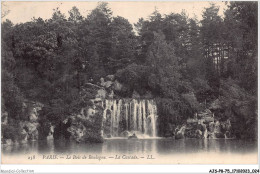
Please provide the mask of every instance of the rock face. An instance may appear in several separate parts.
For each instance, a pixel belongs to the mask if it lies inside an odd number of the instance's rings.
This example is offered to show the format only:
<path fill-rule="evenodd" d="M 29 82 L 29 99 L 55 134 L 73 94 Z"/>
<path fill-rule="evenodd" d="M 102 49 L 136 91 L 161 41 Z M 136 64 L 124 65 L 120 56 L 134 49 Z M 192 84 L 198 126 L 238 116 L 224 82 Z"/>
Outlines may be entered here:
<path fill-rule="evenodd" d="M 140 95 L 135 91 L 133 91 L 132 98 L 139 99 L 140 97 Z"/>
<path fill-rule="evenodd" d="M 121 91 L 123 87 L 123 85 L 117 80 L 116 79 L 113 85 L 114 90 L 117 91 Z"/>
<path fill-rule="evenodd" d="M 83 139 L 83 137 L 86 131 L 86 127 L 81 123 L 77 123 L 79 124 L 73 124 L 68 128 L 68 132 L 70 132 L 70 133 L 73 138 L 74 139 L 78 142 L 81 142 Z"/>
<path fill-rule="evenodd" d="M 80 129 L 81 130 L 77 131 L 81 133 L 77 136 L 80 137 L 80 141 L 87 142 L 94 142 L 99 143 L 103 142 L 103 128 L 102 130 L 103 122 L 103 111 L 102 102 L 95 102 L 92 107 L 93 108 L 90 108 L 95 110 L 94 114 L 90 115 L 86 115 L 85 118 L 81 119 L 75 119 L 78 120 L 81 124 Z"/>
<path fill-rule="evenodd" d="M 105 78 L 101 78 L 99 85 L 87 83 L 88 87 L 93 88 L 96 93 L 94 98 L 90 100 L 91 104 L 86 105 L 86 107 L 81 108 L 80 113 L 76 113 L 68 117 L 71 121 L 71 125 L 67 125 L 67 123 L 61 123 L 55 127 L 54 132 L 54 138 L 62 137 L 75 140 L 78 142 L 84 142 L 88 141 L 95 142 L 103 142 L 103 137 L 122 136 L 126 137 L 130 135 L 130 131 L 141 130 L 148 134 L 155 136 L 156 129 L 154 115 L 155 113 L 148 111 L 152 111 L 150 101 L 147 103 L 143 101 L 138 102 L 135 98 L 140 98 L 140 96 L 137 92 L 133 91 L 132 94 L 135 99 L 131 100 L 133 102 L 124 102 L 121 106 L 119 102 L 124 100 L 116 99 L 117 95 L 116 92 L 122 91 L 124 87 L 114 76 L 110 75 Z M 133 119 L 131 123 L 126 121 L 128 117 Z M 141 120 L 146 119 L 143 124 L 142 128 Z M 127 129 L 127 125 L 129 126 L 129 130 Z M 123 131 L 118 132 L 119 129 Z M 116 131 L 119 134 L 115 134 Z M 63 133 L 56 133 L 61 132 Z"/>
<path fill-rule="evenodd" d="M 23 114 L 27 120 L 21 121 L 18 124 L 13 121 L 9 125 L 8 120 L 8 113 L 6 113 L 6 112 L 2 114 L 2 124 L 3 128 L 2 137 L 3 143 L 7 145 L 21 143 L 25 143 L 29 141 L 35 141 L 39 139 L 39 132 L 38 130 L 39 124 L 38 122 L 39 112 L 43 106 L 44 105 L 38 102 L 31 102 L 25 101 L 23 104 Z"/>
<path fill-rule="evenodd" d="M 186 127 L 184 137 L 193 138 L 245 138 L 256 139 L 257 135 L 257 101 L 256 97 L 249 94 L 243 89 L 238 86 L 234 81 L 229 79 L 224 81 L 221 81 L 219 97 L 208 104 L 207 108 L 201 111 L 191 118 L 187 119 L 186 123 Z M 190 104 L 195 103 L 191 94 L 189 95 L 183 96 Z M 175 134 L 176 138 L 183 137 L 180 133 Z"/>
<path fill-rule="evenodd" d="M 106 89 L 99 89 L 97 92 L 96 99 L 100 98 L 101 99 L 105 98 L 107 94 L 108 93 L 104 90 Z"/>
<path fill-rule="evenodd" d="M 39 124 L 36 122 L 31 122 L 27 121 L 25 122 L 21 122 L 20 125 L 23 129 L 23 131 L 26 136 L 26 140 L 31 140 L 33 141 L 38 140 L 38 129 L 37 129 Z"/>
<path fill-rule="evenodd" d="M 66 117 L 66 119 L 61 121 L 55 126 L 48 123 L 44 125 L 47 131 L 40 128 L 39 124 L 39 112 L 43 106 L 41 103 L 33 102 L 24 102 L 24 111 L 27 119 L 8 129 L 9 121 L 7 112 L 2 113 L 2 125 L 6 131 L 2 134 L 4 144 L 26 143 L 24 142 L 37 140 L 42 138 L 55 139 L 64 138 L 68 140 L 72 139 L 78 142 L 103 142 L 103 137 L 107 138 L 115 136 L 129 137 L 132 133 L 131 131 L 136 131 L 156 136 L 156 132 L 160 129 L 155 123 L 157 122 L 157 117 L 152 117 L 155 113 L 148 114 L 149 110 L 154 110 L 140 98 L 148 98 L 147 101 L 154 97 L 149 92 L 141 95 L 134 90 L 129 90 L 112 75 L 100 79 L 100 85 L 88 83 L 85 90 L 92 88 L 94 92 L 88 93 L 87 99 L 92 98 L 89 102 L 78 111 Z M 186 120 L 187 117 L 179 122 L 173 123 L 180 118 L 178 114 L 174 109 L 170 102 L 166 103 L 169 112 L 165 115 L 169 114 L 174 116 L 170 122 L 165 124 L 164 128 L 161 128 L 166 130 L 162 136 L 171 137 L 175 136 L 176 139 L 189 138 L 198 138 L 202 139 L 211 138 L 239 138 L 256 137 L 257 133 L 257 125 L 256 98 L 248 94 L 233 82 L 228 80 L 221 83 L 220 90 L 220 96 L 209 104 L 202 110 L 205 106 L 197 101 L 195 94 L 193 92 L 182 94 L 182 98 L 186 101 L 185 106 L 192 108 L 196 114 Z M 118 97 L 120 93 L 124 93 L 125 91 L 129 91 L 128 97 L 133 98 L 131 102 L 122 102 L 123 99 Z M 18 132 L 19 136 L 13 135 L 8 135 L 8 132 Z M 139 119 L 138 115 L 143 115 Z M 156 106 L 156 103 L 151 106 Z M 158 120 L 160 116 L 158 113 Z M 192 114 L 190 111 L 188 114 Z"/>
<path fill-rule="evenodd" d="M 120 135 L 120 137 L 126 137 L 127 138 L 132 135 L 129 131 L 123 131 Z"/>
<path fill-rule="evenodd" d="M 87 83 L 84 90 L 83 88 L 82 97 L 87 90 L 91 89 L 92 96 L 85 95 L 90 101 L 85 107 L 82 107 L 79 113 L 75 113 L 69 116 L 64 120 L 55 126 L 53 134 L 54 139 L 64 138 L 66 139 L 70 139 L 74 140 L 78 142 L 89 142 L 87 141 L 96 142 L 103 142 L 103 103 L 104 99 L 108 98 L 113 99 L 114 97 L 114 90 L 120 91 L 123 85 L 117 81 L 114 76 L 114 75 L 110 75 L 105 78 L 101 78 L 99 84 Z"/>
<path fill-rule="evenodd" d="M 181 139 L 185 138 L 185 132 L 186 126 L 182 126 L 179 131 L 178 127 L 175 131 L 176 132 L 175 135 L 175 139 Z"/>
<path fill-rule="evenodd" d="M 176 139 L 187 138 L 198 138 L 202 139 L 213 138 L 235 138 L 235 136 L 232 132 L 232 128 L 230 120 L 228 119 L 224 121 L 220 121 L 215 119 L 213 113 L 209 110 L 207 109 L 202 112 L 195 114 L 194 118 L 191 118 L 187 119 L 186 124 L 182 125 L 182 126 L 179 130 L 178 127 L 175 131 L 175 137 Z"/>
<path fill-rule="evenodd" d="M 251 96 L 248 92 L 241 88 L 232 80 L 229 79 L 221 82 L 220 95 L 219 99 L 214 101 L 210 106 L 212 111 L 217 114 L 218 117 L 220 117 L 221 121 L 227 121 L 222 126 L 226 131 L 224 136 L 229 137 L 235 135 L 236 138 L 244 138 L 257 139 L 257 96 Z"/>
<path fill-rule="evenodd" d="M 54 139 L 61 139 L 59 138 L 74 140 L 79 143 L 82 142 L 103 142 L 102 121 L 103 117 L 103 111 L 102 104 L 103 98 L 107 95 L 106 91 L 102 88 L 97 87 L 97 92 L 95 97 L 97 98 L 90 100 L 91 103 L 85 107 L 81 108 L 80 113 L 74 114 L 73 114 L 66 119 L 54 128 Z"/>
<path fill-rule="evenodd" d="M 80 113 L 76 115 L 77 114 L 74 114 L 70 116 L 66 119 L 61 122 L 54 128 L 54 132 L 53 134 L 54 140 L 60 139 L 73 140 L 74 140 L 79 143 L 82 142 L 103 142 L 102 131 L 102 115 L 103 111 L 101 106 L 100 100 L 92 100 L 92 106 L 87 106 L 84 108 L 82 108 Z"/>
<path fill-rule="evenodd" d="M 108 75 L 105 79 L 103 78 L 100 79 L 100 84 L 104 89 L 108 90 L 121 91 L 123 87 L 123 85 L 116 79 L 115 79 L 114 75 Z"/>
<path fill-rule="evenodd" d="M 7 112 L 3 112 L 1 115 L 1 124 L 3 125 L 7 125 L 8 123 L 8 113 Z"/>
<path fill-rule="evenodd" d="M 38 130 L 39 122 L 38 124 L 39 111 L 42 109 L 43 105 L 43 104 L 36 102 L 37 103 L 33 103 L 29 109 L 29 121 L 25 122 L 23 128 L 24 126 L 25 131 L 27 132 L 28 140 L 37 140 L 39 135 Z"/>

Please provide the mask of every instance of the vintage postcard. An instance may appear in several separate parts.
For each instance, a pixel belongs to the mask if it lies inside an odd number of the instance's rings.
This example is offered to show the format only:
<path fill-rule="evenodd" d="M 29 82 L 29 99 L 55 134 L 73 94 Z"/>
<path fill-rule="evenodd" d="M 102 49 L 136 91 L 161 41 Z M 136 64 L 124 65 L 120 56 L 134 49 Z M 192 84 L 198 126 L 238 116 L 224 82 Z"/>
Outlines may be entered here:
<path fill-rule="evenodd" d="M 2 1 L 1 18 L 1 146 L 1 164 L 258 164 L 258 118 L 257 99 L 258 30 L 258 1 L 178 1 L 112 2 L 24 1 Z"/>

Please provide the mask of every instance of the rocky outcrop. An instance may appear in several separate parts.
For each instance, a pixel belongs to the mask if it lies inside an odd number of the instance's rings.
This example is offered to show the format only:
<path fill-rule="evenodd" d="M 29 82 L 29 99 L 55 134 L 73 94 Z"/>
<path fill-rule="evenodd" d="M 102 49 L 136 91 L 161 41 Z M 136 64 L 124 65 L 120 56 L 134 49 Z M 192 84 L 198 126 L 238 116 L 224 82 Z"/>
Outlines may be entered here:
<path fill-rule="evenodd" d="M 178 100 L 169 99 L 165 99 L 158 115 L 158 120 L 164 116 L 161 115 L 171 115 L 171 117 L 165 117 L 162 122 L 167 122 L 157 128 L 163 130 L 163 132 L 158 136 L 173 137 L 177 139 L 188 138 L 199 138 L 203 139 L 210 138 L 241 138 L 256 137 L 257 125 L 256 98 L 247 93 L 232 81 L 229 80 L 221 82 L 220 89 L 220 94 L 218 98 L 206 104 L 199 103 L 194 92 L 185 93 L 180 95 Z M 129 92 L 128 96 L 135 99 L 146 98 L 154 98 L 150 91 L 141 95 L 135 90 L 131 90 L 123 84 L 118 81 L 113 74 L 100 79 L 100 84 L 87 83 L 81 92 L 82 99 L 85 101 L 85 106 L 69 116 L 63 116 L 67 119 L 62 120 L 57 124 L 53 125 L 49 122 L 44 123 L 44 126 L 39 126 L 39 112 L 44 105 L 34 102 L 24 102 L 24 110 L 27 120 L 22 121 L 17 125 L 8 128 L 7 124 L 9 125 L 8 113 L 2 112 L 2 125 L 6 127 L 4 129 L 4 134 L 2 134 L 3 142 L 7 144 L 23 143 L 40 139 L 43 137 L 49 139 L 53 138 L 55 139 L 64 138 L 68 140 L 74 140 L 78 142 L 103 142 L 103 135 L 105 138 L 113 136 L 111 133 L 106 133 L 111 131 L 111 117 L 114 105 L 109 108 L 106 112 L 107 121 L 103 121 L 104 105 L 105 99 L 118 100 L 120 92 Z M 119 131 L 118 135 L 124 137 L 129 137 L 131 133 L 123 129 Z M 119 121 L 117 124 L 118 129 L 126 126 Z M 19 137 L 13 134 L 8 136 L 8 132 L 19 132 Z M 183 111 L 184 113 L 177 112 L 175 108 Z M 196 112 L 193 116 L 187 119 L 194 111 Z M 113 115 L 119 115 L 126 114 L 120 112 Z M 183 114 L 187 112 L 187 116 L 183 118 Z M 142 113 L 146 111 L 146 110 L 140 112 Z"/>
<path fill-rule="evenodd" d="M 25 115 L 26 120 L 24 120 L 17 122 L 15 120 L 11 120 L 11 123 L 8 117 L 8 113 L 5 111 L 2 115 L 2 128 L 3 126 L 2 133 L 2 142 L 7 145 L 21 143 L 25 143 L 29 141 L 35 141 L 39 139 L 39 130 L 38 132 L 39 125 L 38 121 L 39 113 L 43 106 L 44 105 L 38 102 L 34 102 L 24 101 L 23 106 L 23 111 L 22 115 Z"/>
<path fill-rule="evenodd" d="M 26 140 L 31 140 L 33 141 L 38 140 L 39 136 L 38 138 L 38 125 L 40 125 L 36 122 L 33 122 L 28 121 L 24 122 L 21 122 L 20 125 L 23 129 L 23 131 L 26 136 Z"/>
<path fill-rule="evenodd" d="M 220 91 L 220 97 L 211 103 L 210 108 L 215 114 L 215 116 L 219 118 L 220 121 L 226 121 L 224 125 L 222 126 L 224 130 L 226 130 L 224 136 L 229 137 L 234 135 L 237 138 L 245 138 L 256 139 L 257 137 L 257 96 L 253 96 L 243 89 L 238 86 L 235 81 L 229 79 L 221 82 Z"/>
<path fill-rule="evenodd" d="M 186 126 L 185 125 L 183 126 L 179 129 L 178 128 L 174 131 L 176 132 L 175 135 L 175 139 L 181 139 L 185 138 L 185 132 Z"/>
<path fill-rule="evenodd" d="M 136 99 L 140 99 L 140 95 L 135 91 L 133 91 L 132 96 L 132 98 Z"/>
<path fill-rule="evenodd" d="M 79 143 L 82 142 L 103 142 L 102 127 L 102 116 L 103 110 L 101 101 L 97 99 L 93 99 L 92 102 L 92 106 L 87 106 L 84 108 L 82 108 L 80 113 L 76 115 L 72 115 L 58 125 L 54 130 L 54 138 L 56 139 L 63 138 L 67 139 L 74 140 Z"/>
<path fill-rule="evenodd" d="M 81 142 L 83 141 L 83 137 L 86 131 L 86 127 L 83 125 L 84 124 L 80 122 L 76 124 L 73 123 L 68 129 L 68 133 L 69 131 L 73 139 L 77 141 L 77 142 Z"/>
<path fill-rule="evenodd" d="M 6 112 L 2 112 L 1 115 L 1 124 L 3 125 L 7 125 L 8 123 L 8 113 Z"/>
<path fill-rule="evenodd" d="M 230 79 L 224 80 L 226 81 L 221 81 L 219 92 L 219 97 L 203 106 L 207 108 L 195 114 L 192 118 L 188 118 L 186 122 L 186 127 L 184 135 L 185 138 L 245 138 L 256 139 L 257 135 L 257 98 L 251 95 L 243 89 L 236 85 L 236 82 Z M 192 103 L 196 103 L 196 101 L 192 94 L 187 95 L 181 95 L 192 107 Z M 180 133 L 175 133 L 175 137 L 178 138 L 182 137 Z"/>
<path fill-rule="evenodd" d="M 71 138 L 71 134 L 68 129 L 72 124 L 72 120 L 73 122 L 72 118 L 68 118 L 63 121 L 60 121 L 58 125 L 55 126 L 53 136 L 54 140 L 61 139 L 67 139 L 67 140 Z"/>
<path fill-rule="evenodd" d="M 184 125 L 182 125 L 180 129 L 177 127 L 174 134 L 175 134 L 175 139 L 188 138 L 212 139 L 219 138 L 235 138 L 235 136 L 232 131 L 232 126 L 230 120 L 228 119 L 224 121 L 220 121 L 215 118 L 213 113 L 210 110 L 206 109 L 204 111 L 200 112 L 197 114 L 195 114 L 193 118 L 189 118 Z"/>

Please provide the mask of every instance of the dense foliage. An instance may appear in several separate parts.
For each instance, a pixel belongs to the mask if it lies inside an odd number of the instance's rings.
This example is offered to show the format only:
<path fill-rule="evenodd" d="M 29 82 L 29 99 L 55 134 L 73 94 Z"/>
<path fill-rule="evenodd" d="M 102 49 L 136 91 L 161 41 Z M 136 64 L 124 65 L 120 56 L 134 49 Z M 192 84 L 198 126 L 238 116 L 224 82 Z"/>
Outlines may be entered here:
<path fill-rule="evenodd" d="M 180 14 L 173 13 L 163 16 L 157 10 L 146 20 L 142 18 L 135 25 L 135 31 L 129 21 L 121 16 L 114 17 L 106 2 L 102 2 L 87 16 L 82 16 L 77 8 L 73 7 L 69 12 L 68 18 L 57 9 L 55 9 L 51 18 L 46 20 L 40 18 L 24 23 L 14 25 L 11 21 L 7 20 L 2 23 L 2 112 L 8 112 L 10 120 L 26 120 L 22 110 L 23 100 L 39 101 L 45 106 L 41 114 L 40 125 L 46 125 L 46 120 L 53 124 L 57 124 L 71 114 L 76 113 L 94 97 L 94 91 L 85 87 L 86 83 L 98 84 L 101 78 L 111 74 L 115 74 L 116 79 L 126 87 L 125 92 L 116 94 L 122 97 L 131 97 L 134 91 L 144 97 L 149 93 L 157 100 L 160 118 L 161 135 L 165 134 L 168 123 L 181 123 L 185 119 L 208 106 L 210 102 L 221 98 L 223 93 L 221 85 L 229 78 L 249 95 L 256 96 L 257 90 L 257 2 L 230 2 L 224 17 L 218 15 L 219 8 L 213 4 L 204 10 L 202 21 L 189 18 L 184 12 Z M 220 68 L 215 68 L 214 56 L 205 56 L 205 50 L 210 48 L 211 44 L 230 44 L 226 57 L 220 60 Z M 252 110 L 256 110 L 256 100 L 254 102 Z M 236 115 L 239 121 L 241 115 Z"/>

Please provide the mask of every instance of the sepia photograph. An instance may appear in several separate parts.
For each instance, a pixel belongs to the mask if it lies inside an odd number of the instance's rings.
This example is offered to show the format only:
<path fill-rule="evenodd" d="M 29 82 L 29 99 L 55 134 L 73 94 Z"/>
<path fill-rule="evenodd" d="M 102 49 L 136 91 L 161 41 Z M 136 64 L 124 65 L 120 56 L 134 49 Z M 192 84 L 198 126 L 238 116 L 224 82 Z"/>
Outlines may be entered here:
<path fill-rule="evenodd" d="M 1 1 L 1 164 L 179 164 L 258 164 L 258 1 L 123 1 L 100 1 Z M 249 172 L 259 174 L 259 168 Z"/>

